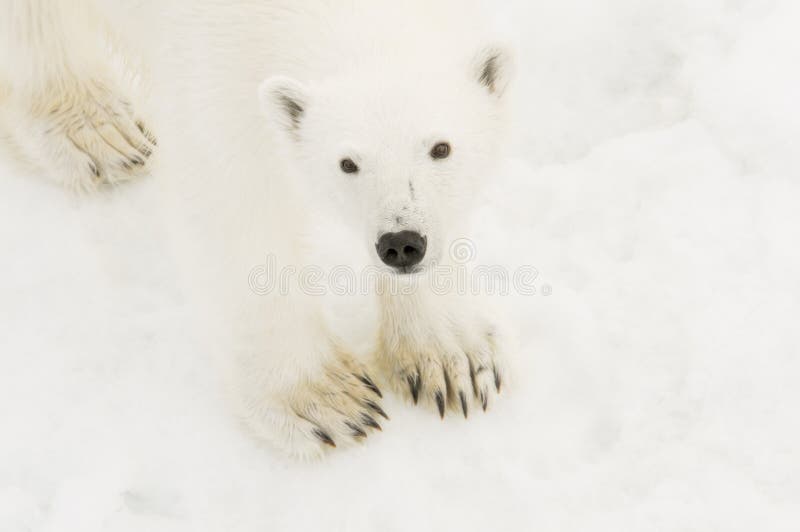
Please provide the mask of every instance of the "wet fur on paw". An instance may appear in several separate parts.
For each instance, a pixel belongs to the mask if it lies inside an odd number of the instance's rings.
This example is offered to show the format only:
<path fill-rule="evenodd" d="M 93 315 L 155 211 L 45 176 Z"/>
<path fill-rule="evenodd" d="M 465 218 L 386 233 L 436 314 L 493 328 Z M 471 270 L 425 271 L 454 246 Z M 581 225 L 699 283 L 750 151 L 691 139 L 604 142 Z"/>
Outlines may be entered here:
<path fill-rule="evenodd" d="M 379 358 L 394 389 L 415 404 L 421 403 L 435 408 L 441 418 L 448 412 L 457 412 L 467 418 L 471 410 L 478 409 L 486 411 L 502 389 L 505 378 L 505 369 L 500 355 L 502 351 L 495 328 L 489 325 L 481 326 L 465 326 L 444 319 L 438 326 L 421 327 L 417 326 L 411 327 L 385 319 L 382 328 L 379 352 Z"/>
<path fill-rule="evenodd" d="M 303 379 L 278 401 L 280 405 L 278 419 L 271 420 L 280 425 L 282 437 L 278 434 L 278 444 L 282 446 L 292 455 L 299 458 L 317 458 L 334 449 L 346 447 L 361 443 L 371 434 L 382 429 L 380 422 L 389 419 L 381 405 L 382 393 L 364 366 L 347 356 L 341 355 L 334 361 L 325 365 L 314 377 Z"/>
<path fill-rule="evenodd" d="M 145 173 L 148 168 L 148 162 L 157 144 L 156 139 L 141 120 L 136 117 L 131 105 L 111 84 L 99 81 L 84 81 L 69 87 L 62 86 L 50 88 L 34 99 L 30 111 L 30 128 L 36 151 L 50 171 L 69 188 L 77 190 L 91 190 L 104 183 L 119 183 Z"/>

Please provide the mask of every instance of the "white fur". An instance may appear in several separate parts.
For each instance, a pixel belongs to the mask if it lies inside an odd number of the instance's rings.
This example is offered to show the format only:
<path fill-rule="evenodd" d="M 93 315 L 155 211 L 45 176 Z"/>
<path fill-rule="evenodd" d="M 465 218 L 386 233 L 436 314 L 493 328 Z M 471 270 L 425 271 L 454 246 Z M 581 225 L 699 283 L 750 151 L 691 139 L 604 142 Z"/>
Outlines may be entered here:
<path fill-rule="evenodd" d="M 9 133 L 25 154 L 55 179 L 76 190 L 92 189 L 103 182 L 114 183 L 142 174 L 155 145 L 155 139 L 133 108 L 130 90 L 123 90 L 122 65 L 114 65 L 112 57 L 124 42 L 122 24 L 110 24 L 102 5 L 88 0 L 0 0 L 0 84 L 5 95 L 0 102 L 3 121 L 10 129 Z M 135 55 L 118 56 L 120 64 L 128 57 L 133 62 Z"/>
<path fill-rule="evenodd" d="M 371 265 L 386 273 L 373 248 L 383 232 L 413 229 L 428 237 L 428 251 L 421 268 L 448 262 L 448 245 L 454 238 L 469 237 L 467 220 L 481 182 L 492 177 L 503 138 L 505 91 L 513 66 L 509 52 L 488 36 L 481 13 L 470 2 L 361 0 L 339 1 L 176 0 L 163 5 L 144 2 L 127 12 L 123 40 L 140 46 L 135 55 L 146 60 L 146 79 L 152 83 L 153 129 L 159 137 L 158 164 L 170 226 L 183 259 L 187 286 L 221 350 L 232 355 L 240 416 L 256 433 L 295 455 L 317 456 L 326 448 L 319 430 L 341 445 L 360 439 L 354 425 L 368 432 L 363 415 L 379 397 L 357 378 L 369 372 L 377 382 L 376 368 L 394 389 L 410 397 L 410 380 L 418 378 L 421 401 L 435 406 L 437 391 L 444 394 L 448 410 L 461 411 L 461 391 L 470 406 L 484 406 L 496 392 L 495 375 L 504 372 L 499 325 L 476 298 L 435 294 L 421 274 L 415 294 L 332 299 L 306 295 L 293 283 L 289 295 L 255 295 L 248 285 L 249 272 L 271 254 L 280 266 L 300 268 L 308 264 L 347 264 L 357 270 Z M 117 130 L 129 141 L 116 152 L 153 147 L 146 134 L 132 139 L 130 125 L 137 115 L 108 64 L 110 52 L 97 43 L 117 42 L 107 6 L 61 0 L 1 0 L 14 32 L 5 27 L 13 60 L 5 73 L 17 113 L 30 122 L 20 134 L 44 164 L 74 186 L 89 187 L 97 178 L 80 171 L 93 158 L 111 181 L 129 174 L 103 142 L 89 138 L 81 150 L 68 149 L 69 124 L 97 115 L 91 105 L 102 104 L 92 131 Z M 449 159 L 432 160 L 429 148 L 443 140 L 454 147 Z M 68 118 L 55 122 L 36 110 L 62 106 L 69 101 Z M 342 174 L 338 161 L 350 156 L 361 168 L 357 175 Z M 286 114 L 287 98 L 303 109 L 299 119 Z M 362 327 L 339 327 L 341 321 L 357 321 Z M 100 97 L 85 87 L 104 87 Z M 449 374 L 450 396 L 446 397 L 445 371 Z M 488 61 L 492 61 L 491 80 L 484 73 Z M 110 26 L 112 38 L 101 37 Z"/>

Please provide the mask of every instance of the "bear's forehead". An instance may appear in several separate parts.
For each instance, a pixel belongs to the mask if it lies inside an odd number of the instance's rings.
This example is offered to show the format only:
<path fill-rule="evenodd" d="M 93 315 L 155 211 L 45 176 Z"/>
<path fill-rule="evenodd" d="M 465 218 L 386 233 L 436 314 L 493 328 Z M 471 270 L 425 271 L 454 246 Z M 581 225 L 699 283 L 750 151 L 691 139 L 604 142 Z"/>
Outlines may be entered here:
<path fill-rule="evenodd" d="M 439 129 L 465 126 L 476 119 L 480 119 L 481 101 L 475 96 L 480 90 L 470 86 L 466 76 L 448 75 L 441 73 L 412 71 L 404 75 L 383 75 L 379 72 L 373 77 L 361 76 L 320 86 L 319 107 L 315 110 L 321 127 L 331 127 L 341 131 L 358 132 L 375 137 L 401 137 Z"/>

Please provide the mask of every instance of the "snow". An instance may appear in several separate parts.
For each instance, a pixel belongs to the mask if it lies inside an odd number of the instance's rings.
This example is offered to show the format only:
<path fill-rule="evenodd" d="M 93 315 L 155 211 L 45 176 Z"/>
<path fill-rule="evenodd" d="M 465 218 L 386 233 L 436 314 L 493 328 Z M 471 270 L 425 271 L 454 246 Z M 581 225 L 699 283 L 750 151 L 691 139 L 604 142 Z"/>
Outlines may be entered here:
<path fill-rule="evenodd" d="M 796 33 L 800 5 L 790 0 L 643 0 L 518 2 L 498 8 L 519 36 L 518 123 L 514 154 L 487 194 L 482 233 L 513 253 L 509 264 L 531 264 L 539 271 L 537 296 L 508 295 L 520 341 L 514 384 L 489 413 L 444 420 L 388 397 L 389 422 L 362 447 L 336 453 L 322 463 L 300 464 L 286 460 L 244 435 L 226 410 L 213 357 L 196 339 L 159 223 L 152 179 L 93 197 L 72 197 L 5 155 L 0 161 L 0 421 L 0 531 L 502 530 L 796 530 L 800 519 L 799 386 L 800 242 L 800 163 L 796 154 L 800 128 L 800 39 Z"/>

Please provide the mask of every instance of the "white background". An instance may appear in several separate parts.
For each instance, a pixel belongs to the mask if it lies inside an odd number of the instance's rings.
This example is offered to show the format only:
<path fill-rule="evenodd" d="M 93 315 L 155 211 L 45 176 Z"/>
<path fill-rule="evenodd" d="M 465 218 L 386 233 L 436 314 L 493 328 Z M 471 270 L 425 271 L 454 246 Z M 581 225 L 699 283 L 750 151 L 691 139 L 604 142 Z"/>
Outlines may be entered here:
<path fill-rule="evenodd" d="M 519 35 L 518 136 L 507 176 L 498 176 L 487 196 L 483 229 L 499 244 L 512 246 L 516 263 L 534 265 L 553 294 L 511 298 L 521 343 L 514 385 L 490 413 L 445 419 L 388 398 L 391 420 L 361 448 L 332 454 L 326 462 L 304 465 L 287 461 L 247 437 L 225 411 L 214 363 L 193 338 L 154 208 L 155 187 L 149 179 L 97 197 L 76 198 L 4 158 L 0 167 L 0 531 L 456 530 L 797 530 L 800 525 L 800 332 L 800 165 L 797 154 L 800 131 L 800 4 L 791 0 L 562 0 L 504 3 L 501 10 Z"/>

